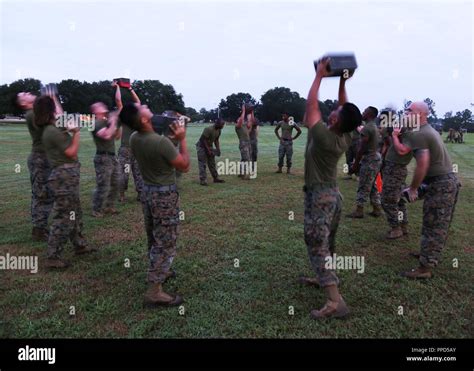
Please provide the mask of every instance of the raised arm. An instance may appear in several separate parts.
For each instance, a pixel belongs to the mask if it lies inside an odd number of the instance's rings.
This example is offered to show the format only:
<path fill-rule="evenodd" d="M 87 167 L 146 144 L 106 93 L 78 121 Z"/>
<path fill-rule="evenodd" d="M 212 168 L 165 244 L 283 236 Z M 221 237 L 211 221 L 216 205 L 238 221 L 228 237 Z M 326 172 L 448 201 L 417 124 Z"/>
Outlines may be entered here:
<path fill-rule="evenodd" d="M 189 153 L 187 149 L 186 136 L 186 130 L 185 126 L 182 126 L 178 124 L 174 124 L 170 126 L 170 128 L 174 134 L 171 135 L 171 139 L 175 139 L 180 142 L 179 149 L 179 153 L 175 160 L 171 161 L 171 165 L 180 171 L 185 173 L 189 171 L 190 167 L 190 158 Z"/>
<path fill-rule="evenodd" d="M 98 131 L 96 135 L 100 138 L 105 140 L 109 140 L 115 137 L 117 133 L 117 127 L 119 111 L 114 111 L 109 114 L 109 123 L 108 127 L 102 128 L 102 129 Z"/>
<path fill-rule="evenodd" d="M 243 104 L 241 114 L 237 120 L 236 127 L 237 128 L 241 128 L 244 122 L 245 116 L 245 104 Z"/>
<path fill-rule="evenodd" d="M 319 99 L 319 91 L 321 82 L 323 77 L 327 76 L 327 66 L 330 58 L 322 59 L 318 64 L 315 78 L 309 91 L 307 100 L 306 105 L 306 110 L 304 120 L 305 125 L 309 128 L 313 127 L 314 125 L 322 119 L 321 110 L 320 112 L 318 97 Z"/>
<path fill-rule="evenodd" d="M 112 85 L 113 86 L 116 88 L 115 97 L 115 103 L 118 111 L 120 112 L 123 107 L 123 105 L 121 95 L 120 86 L 115 82 L 113 82 Z"/>
<path fill-rule="evenodd" d="M 141 102 L 138 96 L 132 87 L 130 87 L 129 90 L 131 94 L 133 102 L 136 103 L 141 104 Z"/>

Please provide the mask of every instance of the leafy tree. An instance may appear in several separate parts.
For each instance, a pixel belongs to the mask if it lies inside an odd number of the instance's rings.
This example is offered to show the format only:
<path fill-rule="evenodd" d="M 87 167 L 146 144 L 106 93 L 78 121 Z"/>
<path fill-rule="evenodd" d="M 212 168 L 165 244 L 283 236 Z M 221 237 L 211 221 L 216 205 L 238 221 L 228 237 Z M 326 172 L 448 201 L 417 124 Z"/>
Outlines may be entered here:
<path fill-rule="evenodd" d="M 258 108 L 258 116 L 261 120 L 273 122 L 281 120 L 281 115 L 285 112 L 294 117 L 296 121 L 302 121 L 305 111 L 306 100 L 300 96 L 297 92 L 292 92 L 289 88 L 281 87 L 276 87 L 265 92 L 260 99 L 261 104 Z"/>
<path fill-rule="evenodd" d="M 219 105 L 220 113 L 221 117 L 228 121 L 236 121 L 240 114 L 243 102 L 252 103 L 250 104 L 256 105 L 257 101 L 248 93 L 235 93 L 237 94 L 232 94 L 226 97 L 226 99 L 222 99 Z M 217 119 L 217 109 L 215 113 Z"/>

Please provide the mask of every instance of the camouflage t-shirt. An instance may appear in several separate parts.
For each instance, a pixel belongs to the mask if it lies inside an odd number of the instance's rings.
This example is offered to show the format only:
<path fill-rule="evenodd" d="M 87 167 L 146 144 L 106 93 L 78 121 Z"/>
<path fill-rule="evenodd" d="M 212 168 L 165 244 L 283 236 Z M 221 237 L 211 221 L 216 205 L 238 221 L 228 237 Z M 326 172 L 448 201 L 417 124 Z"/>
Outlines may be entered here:
<path fill-rule="evenodd" d="M 368 139 L 367 149 L 366 153 L 372 153 L 376 152 L 379 147 L 380 140 L 381 138 L 379 130 L 376 125 L 374 121 L 369 121 L 371 122 L 366 123 L 360 134 L 361 134 L 362 137 L 367 137 Z"/>
<path fill-rule="evenodd" d="M 404 155 L 399 155 L 396 150 L 393 144 L 393 139 L 384 128 L 383 134 L 384 138 L 388 138 L 390 142 L 385 158 L 386 161 L 394 162 L 394 163 L 402 165 L 408 165 L 413 157 L 413 153 L 411 151 Z M 406 131 L 399 135 L 399 140 L 403 143 L 407 143 L 408 137 L 413 133 L 410 131 Z"/>
<path fill-rule="evenodd" d="M 210 149 L 211 147 L 212 149 L 213 144 L 219 137 L 221 133 L 220 129 L 215 129 L 214 126 L 208 126 L 203 130 L 202 137 L 204 137 Z"/>
<path fill-rule="evenodd" d="M 247 127 L 246 123 L 243 123 L 241 127 L 239 129 L 236 125 L 235 128 L 235 130 L 238 136 L 239 140 L 239 141 L 246 140 L 244 141 L 249 141 L 250 139 L 249 135 L 249 131 Z"/>
<path fill-rule="evenodd" d="M 121 144 L 122 147 L 129 147 L 130 145 L 130 137 L 133 132 L 133 131 L 129 126 L 125 125 L 121 124 L 123 125 L 120 125 L 122 129 Z"/>
<path fill-rule="evenodd" d="M 426 176 L 429 177 L 448 174 L 453 172 L 452 162 L 446 147 L 439 133 L 429 124 L 421 125 L 419 131 L 413 131 L 411 135 L 407 138 L 406 145 L 411 148 L 415 156 L 418 150 L 429 149 L 430 159 L 429 169 Z"/>
<path fill-rule="evenodd" d="M 64 152 L 71 145 L 72 138 L 68 132 L 64 129 L 57 128 L 56 126 L 51 124 L 44 127 L 42 137 L 41 139 L 48 159 L 52 166 L 55 167 L 67 163 L 73 163 L 78 161 L 66 156 Z"/>
<path fill-rule="evenodd" d="M 281 127 L 281 133 L 282 131 L 281 138 L 286 139 L 292 139 L 292 130 L 294 129 L 294 125 L 290 125 L 288 122 L 282 121 L 277 124 Z"/>
<path fill-rule="evenodd" d="M 342 154 L 346 152 L 350 145 L 352 140 L 351 136 L 348 132 L 340 136 L 332 131 L 321 121 L 308 130 L 308 135 L 305 153 L 305 163 L 304 167 L 305 173 L 305 185 L 308 187 L 319 184 L 328 184 L 332 186 L 336 184 L 337 170 L 337 164 Z"/>
<path fill-rule="evenodd" d="M 91 132 L 96 146 L 96 150 L 98 151 L 102 151 L 106 152 L 115 153 L 115 139 L 114 135 L 110 140 L 105 140 L 97 136 L 98 131 L 109 126 L 108 122 L 105 120 L 96 120 L 94 130 Z"/>
<path fill-rule="evenodd" d="M 41 126 L 36 126 L 34 122 L 34 115 L 33 110 L 28 110 L 25 116 L 26 122 L 30 135 L 32 139 L 32 151 L 35 152 L 44 152 L 44 147 L 41 140 L 43 131 L 43 127 Z"/>
<path fill-rule="evenodd" d="M 176 180 L 175 173 L 175 168 L 171 165 L 171 161 L 175 160 L 178 155 L 178 151 L 169 138 L 158 134 L 154 132 L 134 132 L 130 138 L 130 146 L 133 154 L 138 163 L 139 169 L 145 184 L 154 185 L 168 185 L 175 184 Z"/>

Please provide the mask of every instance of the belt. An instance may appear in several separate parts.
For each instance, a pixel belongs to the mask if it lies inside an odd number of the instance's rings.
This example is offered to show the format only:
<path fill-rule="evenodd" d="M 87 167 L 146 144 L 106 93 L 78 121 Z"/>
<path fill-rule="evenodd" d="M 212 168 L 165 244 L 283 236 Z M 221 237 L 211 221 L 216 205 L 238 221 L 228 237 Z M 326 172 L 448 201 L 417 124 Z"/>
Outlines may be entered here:
<path fill-rule="evenodd" d="M 177 187 L 176 184 L 162 186 L 154 185 L 150 185 L 144 184 L 143 186 L 143 190 L 147 192 L 173 192 L 177 191 Z"/>
<path fill-rule="evenodd" d="M 282 138 L 283 141 L 291 141 L 294 139 L 288 139 Z"/>
<path fill-rule="evenodd" d="M 308 185 L 303 186 L 303 190 L 304 192 L 313 191 L 331 188 L 337 188 L 337 183 L 335 182 L 330 182 L 326 183 L 318 183 L 307 186 Z"/>
<path fill-rule="evenodd" d="M 100 151 L 96 151 L 96 155 L 108 155 L 115 156 L 115 152 Z"/>
<path fill-rule="evenodd" d="M 454 173 L 447 173 L 449 174 L 445 174 L 437 176 L 426 177 L 423 181 L 423 183 L 430 184 L 439 181 L 441 181 L 449 179 L 457 179 L 457 178 Z"/>
<path fill-rule="evenodd" d="M 79 164 L 78 162 L 75 162 L 71 163 L 66 163 L 56 166 L 58 168 L 73 168 L 78 166 Z"/>

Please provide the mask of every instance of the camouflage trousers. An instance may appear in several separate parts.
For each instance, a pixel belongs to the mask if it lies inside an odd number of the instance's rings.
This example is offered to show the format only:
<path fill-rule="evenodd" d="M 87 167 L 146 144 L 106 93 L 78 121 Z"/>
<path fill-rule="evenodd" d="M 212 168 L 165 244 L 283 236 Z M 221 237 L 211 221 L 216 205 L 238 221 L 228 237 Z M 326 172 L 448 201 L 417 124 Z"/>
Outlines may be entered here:
<path fill-rule="evenodd" d="M 407 175 L 407 166 L 395 163 L 396 162 L 386 161 L 382 171 L 383 185 L 381 197 L 381 203 L 386 215 L 389 226 L 393 228 L 403 224 L 408 224 L 408 218 L 406 206 L 406 200 L 400 195 L 406 186 L 405 182 Z"/>
<path fill-rule="evenodd" d="M 176 253 L 177 238 L 179 221 L 179 195 L 177 191 L 158 191 L 157 187 L 153 186 L 144 185 L 143 192 L 145 202 L 143 204 L 143 211 L 148 244 L 148 253 L 150 264 L 147 277 L 147 281 L 151 283 L 164 283 Z"/>
<path fill-rule="evenodd" d="M 120 185 L 119 189 L 120 193 L 124 193 L 128 190 L 128 186 L 130 171 L 132 172 L 133 177 L 135 185 L 135 189 L 138 195 L 140 195 L 142 190 L 143 184 L 143 180 L 139 170 L 138 164 L 131 151 L 131 147 L 120 146 L 118 154 L 118 158 L 120 166 Z"/>
<path fill-rule="evenodd" d="M 349 169 L 352 165 L 356 157 L 360 142 L 360 140 L 359 139 L 351 141 L 351 144 L 348 149 L 345 153 L 346 163 Z M 359 175 L 359 171 L 354 174 Z"/>
<path fill-rule="evenodd" d="M 334 270 L 326 268 L 326 258 L 335 254 L 335 238 L 342 211 L 342 197 L 337 187 L 320 186 L 309 190 L 305 190 L 305 197 L 304 202 L 305 206 L 304 223 L 304 237 L 308 252 L 311 265 L 319 280 L 321 287 L 324 287 L 339 284 L 339 280 Z"/>
<path fill-rule="evenodd" d="M 207 179 L 206 168 L 206 163 L 209 168 L 209 170 L 213 178 L 216 179 L 218 178 L 218 174 L 216 168 L 215 157 L 207 154 L 205 149 L 199 144 L 196 145 L 198 163 L 199 171 L 199 177 L 201 181 L 205 181 Z"/>
<path fill-rule="evenodd" d="M 292 164 L 293 148 L 293 141 L 291 140 L 282 140 L 280 143 L 278 152 L 279 156 L 278 166 L 279 168 L 283 167 L 284 159 L 286 155 L 286 164 L 287 168 L 291 168 Z"/>
<path fill-rule="evenodd" d="M 54 201 L 52 213 L 52 222 L 49 233 L 47 254 L 48 258 L 59 258 L 68 240 L 70 240 L 76 250 L 86 246 L 87 244 L 82 234 L 83 227 L 79 185 L 80 181 L 80 163 L 76 162 L 58 166 L 53 169 L 48 180 L 48 184 L 53 193 Z"/>
<path fill-rule="evenodd" d="M 258 154 L 258 139 L 251 139 L 250 142 L 250 158 L 252 162 L 251 166 L 252 171 L 254 171 L 255 167 L 255 165 L 253 165 L 257 162 Z"/>
<path fill-rule="evenodd" d="M 45 153 L 41 152 L 32 152 L 29 156 L 27 161 L 30 177 L 32 193 L 31 202 L 31 217 L 33 226 L 39 228 L 47 228 L 49 214 L 50 214 L 53 204 L 53 200 L 52 193 L 48 185 L 48 179 L 51 173 L 51 167 L 49 162 Z"/>
<path fill-rule="evenodd" d="M 240 161 L 245 163 L 250 164 L 251 160 L 251 148 L 250 141 L 244 140 L 240 140 L 239 143 L 239 147 L 241 155 L 241 159 Z M 252 169 L 250 168 L 246 165 L 241 164 L 240 169 L 240 174 L 244 174 Z"/>
<path fill-rule="evenodd" d="M 367 154 L 362 158 L 360 165 L 359 181 L 356 199 L 357 206 L 363 206 L 367 201 L 369 197 L 372 205 L 381 205 L 380 195 L 376 187 L 375 181 L 378 174 L 380 170 L 382 161 L 380 153 L 376 152 L 375 153 Z"/>
<path fill-rule="evenodd" d="M 113 208 L 118 197 L 120 182 L 120 168 L 116 156 L 107 154 L 96 154 L 94 158 L 94 164 L 96 175 L 96 187 L 93 196 L 93 210 L 99 212 L 104 208 Z"/>
<path fill-rule="evenodd" d="M 458 198 L 459 190 L 461 185 L 454 174 L 445 175 L 436 177 L 429 183 L 428 188 L 424 197 L 423 210 L 423 220 L 421 241 L 420 264 L 426 267 L 436 267 L 441 258 L 441 253 L 446 243 L 449 227 L 451 223 Z"/>

